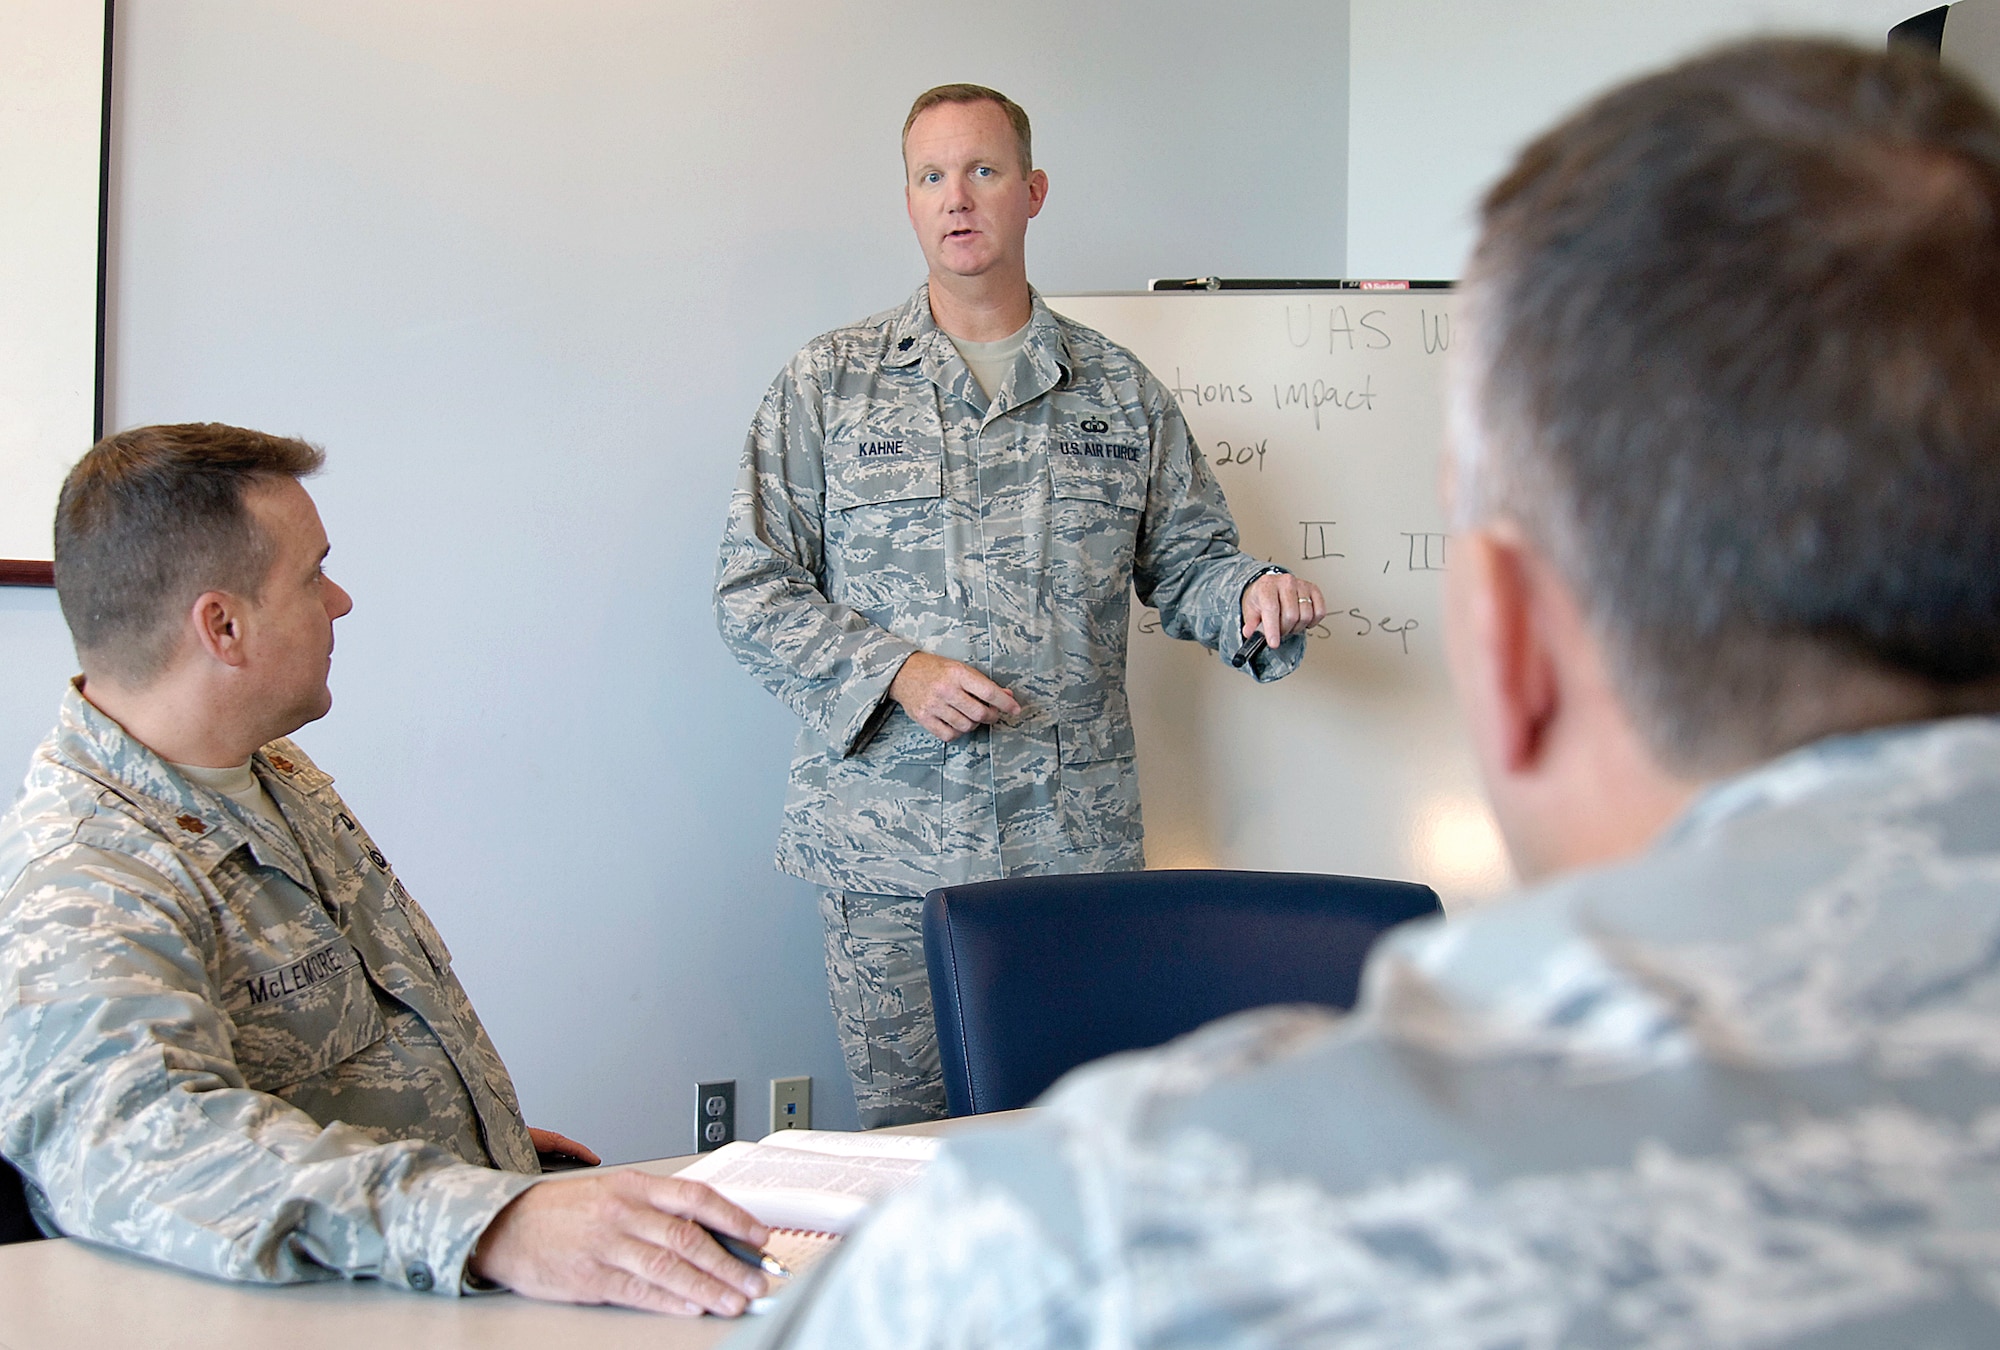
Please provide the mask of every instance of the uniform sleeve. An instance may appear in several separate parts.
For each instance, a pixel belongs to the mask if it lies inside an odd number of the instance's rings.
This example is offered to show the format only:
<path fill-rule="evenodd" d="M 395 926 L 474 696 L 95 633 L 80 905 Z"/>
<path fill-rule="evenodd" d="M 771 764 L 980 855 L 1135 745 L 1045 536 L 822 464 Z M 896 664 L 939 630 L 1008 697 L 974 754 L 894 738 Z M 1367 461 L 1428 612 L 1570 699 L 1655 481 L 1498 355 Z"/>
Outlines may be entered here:
<path fill-rule="evenodd" d="M 916 645 L 890 633 L 824 593 L 824 483 L 822 395 L 804 355 L 778 377 L 762 402 L 749 433 L 718 560 L 714 608 L 721 637 L 738 661 L 825 741 L 847 755 L 864 745 L 885 713 L 888 687 Z"/>
<path fill-rule="evenodd" d="M 1242 648 L 1242 595 L 1256 577 L 1277 567 L 1244 553 L 1224 495 L 1171 396 L 1148 376 L 1147 391 L 1152 409 L 1153 471 L 1134 562 L 1134 582 L 1139 600 L 1158 609 L 1164 631 L 1172 637 L 1190 640 L 1217 651 L 1224 662 L 1232 662 Z M 1293 634 L 1274 651 L 1263 650 L 1250 660 L 1248 669 L 1260 683 L 1279 679 L 1299 666 L 1305 651 L 1305 634 Z"/>
<path fill-rule="evenodd" d="M 39 1193 L 43 1226 L 223 1279 L 273 1283 L 370 1276 L 419 1290 L 462 1292 L 467 1258 L 492 1217 L 536 1178 L 465 1164 L 434 1145 L 413 1141 L 384 1144 L 345 1124 L 322 1125 L 276 1096 L 248 1088 L 231 1051 L 233 1031 L 204 958 L 206 913 L 163 874 L 131 856 L 71 846 L 30 866 L 0 904 L 0 1148 Z"/>

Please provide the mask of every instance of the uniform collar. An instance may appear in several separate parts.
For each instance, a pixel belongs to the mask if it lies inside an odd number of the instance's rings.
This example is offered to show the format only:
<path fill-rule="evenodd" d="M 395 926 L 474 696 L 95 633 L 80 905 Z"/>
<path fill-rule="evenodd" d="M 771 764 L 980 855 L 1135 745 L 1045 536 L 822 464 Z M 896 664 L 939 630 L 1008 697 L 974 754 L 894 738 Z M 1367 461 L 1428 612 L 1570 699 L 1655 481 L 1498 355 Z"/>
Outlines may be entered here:
<path fill-rule="evenodd" d="M 948 349 L 949 341 L 935 323 L 928 302 L 928 283 L 924 283 L 893 315 L 887 327 L 886 342 L 882 363 L 885 368 L 906 368 L 923 360 L 933 347 L 941 343 Z"/>
<path fill-rule="evenodd" d="M 334 779 L 315 764 L 288 738 L 279 738 L 260 748 L 253 757 L 253 766 L 266 771 L 262 776 L 267 785 L 274 780 L 288 784 L 302 795 L 311 796 L 332 784 Z"/>
<path fill-rule="evenodd" d="M 1662 835 L 1663 842 L 1693 842 L 1733 821 L 1814 798 L 1875 793 L 1887 801 L 1898 784 L 1921 783 L 1932 796 L 1947 796 L 1980 782 L 2000 782 L 2000 715 L 1975 715 L 1887 726 L 1826 737 L 1704 789 Z"/>
<path fill-rule="evenodd" d="M 78 679 L 72 681 L 59 710 L 56 754 L 73 769 L 119 797 L 158 834 L 210 872 L 238 848 L 248 847 L 259 863 L 283 871 L 304 888 L 312 890 L 311 872 L 293 839 L 278 841 L 243 822 L 219 795 L 189 781 L 85 697 Z M 252 758 L 253 770 L 267 785 L 275 780 L 310 794 L 333 781 L 282 738 L 257 751 Z"/>
<path fill-rule="evenodd" d="M 925 374 L 942 389 L 953 390 L 959 378 L 972 382 L 948 335 L 936 325 L 931 309 L 926 281 L 890 319 L 882 364 L 886 368 L 905 368 L 921 364 Z M 1031 290 L 1031 315 L 1022 355 L 1035 375 L 1029 389 L 1017 389 L 1012 404 L 1017 407 L 1065 383 L 1073 367 L 1067 341 L 1059 322 L 1036 291 Z"/>

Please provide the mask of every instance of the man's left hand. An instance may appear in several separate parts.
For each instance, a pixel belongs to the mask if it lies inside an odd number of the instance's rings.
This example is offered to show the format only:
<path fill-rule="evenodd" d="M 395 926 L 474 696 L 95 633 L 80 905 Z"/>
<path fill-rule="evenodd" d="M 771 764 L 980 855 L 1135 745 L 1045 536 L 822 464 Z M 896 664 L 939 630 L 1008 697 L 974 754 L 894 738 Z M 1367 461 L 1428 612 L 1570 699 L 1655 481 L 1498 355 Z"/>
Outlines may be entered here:
<path fill-rule="evenodd" d="M 1323 595 L 1317 586 L 1289 573 L 1267 573 L 1257 578 L 1245 591 L 1242 600 L 1242 638 L 1261 631 L 1268 647 L 1275 649 L 1285 637 L 1305 630 L 1325 618 L 1326 610 Z"/>

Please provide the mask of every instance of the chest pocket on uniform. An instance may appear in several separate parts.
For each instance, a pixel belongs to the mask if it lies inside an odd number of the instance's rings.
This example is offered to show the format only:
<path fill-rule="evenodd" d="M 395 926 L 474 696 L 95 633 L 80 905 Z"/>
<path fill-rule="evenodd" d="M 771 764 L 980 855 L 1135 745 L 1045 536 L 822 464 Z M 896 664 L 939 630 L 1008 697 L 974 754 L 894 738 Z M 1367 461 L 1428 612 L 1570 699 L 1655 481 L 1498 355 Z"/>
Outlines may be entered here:
<path fill-rule="evenodd" d="M 1149 463 L 1139 445 L 1075 442 L 1057 439 L 1049 447 L 1052 564 L 1057 594 L 1074 619 L 1094 626 L 1123 625 L 1124 594 L 1129 590 L 1138 533 L 1146 500 Z"/>
<path fill-rule="evenodd" d="M 904 436 L 863 434 L 853 440 L 828 445 L 825 453 L 826 497 L 825 583 L 829 597 L 844 602 L 891 631 L 908 628 L 899 619 L 913 622 L 944 598 L 943 454 L 939 445 Z"/>
<path fill-rule="evenodd" d="M 1135 513 L 1142 511 L 1145 504 L 1149 463 L 1143 455 L 1135 460 L 1127 458 L 1095 457 L 1080 453 L 1064 453 L 1065 442 L 1058 441 L 1053 447 L 1049 459 L 1052 495 L 1056 500 L 1095 503 Z M 1138 446 L 1103 447 L 1092 444 L 1085 448 L 1105 454 L 1140 454 Z"/>
<path fill-rule="evenodd" d="M 237 1031 L 235 1057 L 249 1087 L 273 1093 L 327 1070 L 386 1036 L 386 1029 L 358 953 L 344 938 L 336 938 L 291 960 L 277 959 L 252 969 L 228 991 L 226 1005 Z"/>
<path fill-rule="evenodd" d="M 858 437 L 829 445 L 824 453 L 828 511 L 845 511 L 856 507 L 906 501 L 920 502 L 942 496 L 942 457 L 939 447 L 908 436 L 862 434 Z"/>

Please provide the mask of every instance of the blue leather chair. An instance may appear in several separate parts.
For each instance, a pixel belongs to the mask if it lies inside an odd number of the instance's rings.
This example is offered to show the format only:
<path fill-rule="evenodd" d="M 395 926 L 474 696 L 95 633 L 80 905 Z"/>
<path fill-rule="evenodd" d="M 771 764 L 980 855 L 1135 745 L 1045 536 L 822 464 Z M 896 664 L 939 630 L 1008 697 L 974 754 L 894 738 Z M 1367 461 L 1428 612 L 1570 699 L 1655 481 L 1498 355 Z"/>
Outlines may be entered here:
<path fill-rule="evenodd" d="M 1364 958 L 1380 934 L 1401 922 L 1442 913 L 1438 897 L 1429 887 L 1411 883 L 1324 875 L 1211 870 L 1164 871 L 1028 877 L 940 888 L 925 897 L 923 934 L 950 1115 L 959 1116 L 1025 1106 L 1070 1068 L 1114 1052 L 1157 1045 L 1229 1013 L 1268 1004 L 1301 1002 L 1351 1008 Z"/>
<path fill-rule="evenodd" d="M 14 1167 L 4 1159 L 0 1157 L 0 1245 L 40 1239 L 42 1235 L 31 1216 L 24 1193 L 22 1179 Z"/>

